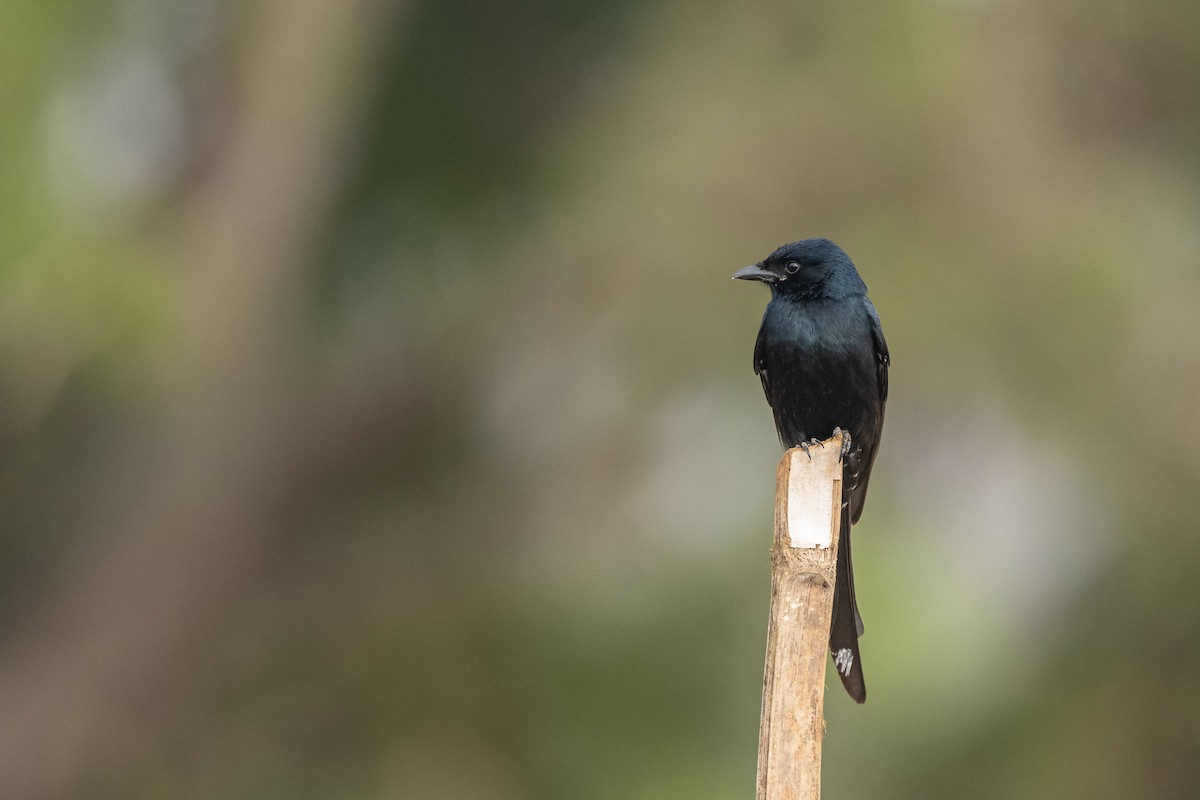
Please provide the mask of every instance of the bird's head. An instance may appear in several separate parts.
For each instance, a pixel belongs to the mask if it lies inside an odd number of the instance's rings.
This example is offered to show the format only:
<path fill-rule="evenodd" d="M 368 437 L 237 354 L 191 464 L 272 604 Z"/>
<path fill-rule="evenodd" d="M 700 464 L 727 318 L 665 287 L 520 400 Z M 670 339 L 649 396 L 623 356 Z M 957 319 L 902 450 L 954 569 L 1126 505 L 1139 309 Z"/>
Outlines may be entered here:
<path fill-rule="evenodd" d="M 780 247 L 764 260 L 739 270 L 733 275 L 733 279 L 758 280 L 771 286 L 773 296 L 783 296 L 807 299 L 828 298 L 833 299 L 866 294 L 866 288 L 848 255 L 832 241 L 822 238 L 809 238 Z"/>

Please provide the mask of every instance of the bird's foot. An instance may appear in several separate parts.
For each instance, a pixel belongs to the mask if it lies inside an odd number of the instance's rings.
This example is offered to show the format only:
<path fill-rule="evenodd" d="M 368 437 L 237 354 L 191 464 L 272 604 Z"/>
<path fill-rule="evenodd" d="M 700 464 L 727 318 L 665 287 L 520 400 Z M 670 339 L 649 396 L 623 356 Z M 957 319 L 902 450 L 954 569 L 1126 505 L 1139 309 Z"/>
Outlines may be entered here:
<path fill-rule="evenodd" d="M 813 460 L 809 449 L 814 445 L 819 445 L 823 450 L 824 442 L 816 439 L 817 438 L 813 438 L 806 442 L 802 441 L 797 446 L 803 451 L 810 461 Z"/>
<path fill-rule="evenodd" d="M 851 436 L 849 432 L 844 430 L 839 427 L 834 427 L 833 436 L 842 435 L 842 444 L 840 457 L 843 458 L 848 454 L 851 448 L 852 444 Z"/>

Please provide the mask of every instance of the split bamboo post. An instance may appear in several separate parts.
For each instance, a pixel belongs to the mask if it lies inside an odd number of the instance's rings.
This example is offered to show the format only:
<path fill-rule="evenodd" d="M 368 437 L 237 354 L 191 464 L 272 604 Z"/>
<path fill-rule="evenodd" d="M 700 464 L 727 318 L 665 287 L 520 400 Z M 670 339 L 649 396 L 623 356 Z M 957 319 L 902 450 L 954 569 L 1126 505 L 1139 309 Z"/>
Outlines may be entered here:
<path fill-rule="evenodd" d="M 757 800 L 820 800 L 822 736 L 824 732 L 823 699 L 836 567 L 842 486 L 841 433 L 822 443 L 786 451 L 778 466 L 772 556 L 772 585 L 758 756 Z"/>

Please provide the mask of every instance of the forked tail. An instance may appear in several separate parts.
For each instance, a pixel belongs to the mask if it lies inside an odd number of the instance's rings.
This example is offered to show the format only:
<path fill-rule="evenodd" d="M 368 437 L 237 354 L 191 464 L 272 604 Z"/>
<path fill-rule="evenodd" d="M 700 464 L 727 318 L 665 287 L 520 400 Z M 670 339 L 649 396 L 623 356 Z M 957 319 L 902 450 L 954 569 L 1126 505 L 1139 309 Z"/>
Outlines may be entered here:
<path fill-rule="evenodd" d="M 857 607 L 854 590 L 850 543 L 850 518 L 849 499 L 848 492 L 843 495 L 831 630 L 829 644 L 835 667 L 847 692 L 858 703 L 866 702 L 866 692 L 859 650 L 858 638 L 863 633 L 863 626 Z"/>

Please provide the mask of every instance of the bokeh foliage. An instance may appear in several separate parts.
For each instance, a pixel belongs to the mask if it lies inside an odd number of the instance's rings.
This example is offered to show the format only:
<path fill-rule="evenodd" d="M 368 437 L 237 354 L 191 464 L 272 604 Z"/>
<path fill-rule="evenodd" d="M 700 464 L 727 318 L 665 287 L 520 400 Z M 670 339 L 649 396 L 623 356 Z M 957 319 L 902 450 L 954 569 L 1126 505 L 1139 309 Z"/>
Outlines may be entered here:
<path fill-rule="evenodd" d="M 1192 307 L 1200 284 L 1197 6 L 1183 2 L 759 4 L 672 3 L 124 0 L 90 3 L 10 1 L 0 11 L 5 56 L 0 127 L 0 541 L 0 797 L 427 798 L 742 798 L 752 791 L 767 596 L 769 527 L 776 444 L 749 358 L 764 294 L 727 280 L 733 270 L 796 237 L 827 234 L 854 255 L 882 315 L 894 359 L 886 437 L 856 546 L 870 702 L 861 709 L 830 691 L 825 780 L 829 797 L 1190 798 L 1200 781 L 1200 548 L 1195 497 L 1200 466 L 1200 330 Z"/>

